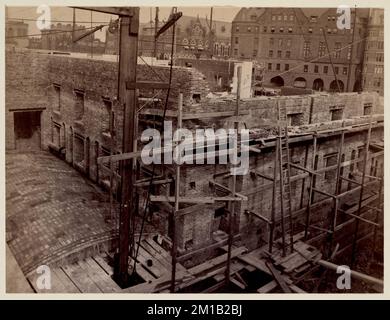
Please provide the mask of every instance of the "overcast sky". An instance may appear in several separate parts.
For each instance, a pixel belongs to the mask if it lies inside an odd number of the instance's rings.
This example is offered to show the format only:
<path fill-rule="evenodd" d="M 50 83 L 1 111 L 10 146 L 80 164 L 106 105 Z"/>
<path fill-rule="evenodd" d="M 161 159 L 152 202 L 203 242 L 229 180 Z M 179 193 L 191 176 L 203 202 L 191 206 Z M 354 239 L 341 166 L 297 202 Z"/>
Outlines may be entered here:
<path fill-rule="evenodd" d="M 37 7 L 8 7 L 8 18 L 17 18 L 30 19 L 34 20 L 41 15 L 37 13 Z M 71 23 L 73 18 L 73 9 L 68 7 L 51 7 L 51 18 L 54 24 L 56 20 L 65 21 L 62 23 Z M 237 12 L 239 11 L 240 7 L 214 7 L 213 12 L 213 19 L 224 21 L 232 21 Z M 182 11 L 184 15 L 192 16 L 196 17 L 198 15 L 201 17 L 210 17 L 210 7 L 178 7 L 178 11 Z M 80 10 L 76 10 L 76 21 L 80 24 L 90 27 L 91 15 L 91 11 Z M 154 19 L 155 13 L 155 7 L 141 7 L 140 12 L 140 22 L 149 22 L 151 17 Z M 92 16 L 93 26 L 102 23 L 107 23 L 111 18 L 117 18 L 117 16 L 113 16 L 106 14 L 96 12 L 92 12 Z M 29 24 L 28 34 L 40 34 L 40 32 L 36 25 L 35 21 L 24 21 Z M 171 7 L 160 7 L 160 20 L 167 19 L 171 10 Z M 105 31 L 103 30 L 95 33 L 97 37 L 103 41 L 105 40 Z"/>

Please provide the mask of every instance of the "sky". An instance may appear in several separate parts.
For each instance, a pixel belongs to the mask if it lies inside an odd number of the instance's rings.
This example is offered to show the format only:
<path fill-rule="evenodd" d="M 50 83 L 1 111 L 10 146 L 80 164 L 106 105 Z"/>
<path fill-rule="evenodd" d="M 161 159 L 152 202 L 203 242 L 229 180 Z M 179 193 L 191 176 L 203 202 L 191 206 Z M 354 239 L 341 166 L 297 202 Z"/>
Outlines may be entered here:
<path fill-rule="evenodd" d="M 42 14 L 37 13 L 37 7 L 9 7 L 8 8 L 8 19 L 17 18 L 30 19 L 35 21 L 23 21 L 29 24 L 28 34 L 40 34 L 40 32 L 36 25 L 35 19 L 39 17 Z M 213 20 L 227 21 L 231 22 L 240 8 L 238 7 L 213 7 Z M 56 20 L 66 21 L 64 23 L 72 23 L 73 15 L 73 9 L 68 7 L 50 7 L 51 11 L 51 19 L 54 24 Z M 196 17 L 198 15 L 201 17 L 210 17 L 210 7 L 178 7 L 178 11 L 181 11 L 185 15 Z M 89 27 L 91 26 L 91 12 L 89 11 L 76 9 L 76 20 L 80 26 L 80 24 Z M 109 22 L 111 17 L 116 20 L 117 16 L 95 12 L 93 12 L 92 15 L 93 26 L 100 24 Z M 151 17 L 154 21 L 155 11 L 155 7 L 141 7 L 140 12 L 140 22 L 149 22 Z M 171 8 L 169 7 L 160 7 L 159 14 L 160 21 L 168 18 Z M 105 28 L 101 31 L 96 31 L 95 36 L 105 42 Z"/>

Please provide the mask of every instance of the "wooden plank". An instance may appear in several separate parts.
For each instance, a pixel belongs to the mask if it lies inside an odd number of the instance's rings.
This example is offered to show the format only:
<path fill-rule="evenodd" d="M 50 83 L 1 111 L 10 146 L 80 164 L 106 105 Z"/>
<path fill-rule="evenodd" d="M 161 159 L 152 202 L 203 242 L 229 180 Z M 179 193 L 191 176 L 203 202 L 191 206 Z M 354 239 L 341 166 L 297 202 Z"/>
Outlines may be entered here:
<path fill-rule="evenodd" d="M 112 267 L 108 264 L 105 259 L 99 256 L 92 257 L 92 258 L 108 275 L 112 275 L 113 273 L 113 267 Z"/>
<path fill-rule="evenodd" d="M 107 285 L 108 291 L 105 288 L 104 290 L 99 286 L 102 290 L 104 292 L 120 292 L 121 289 L 111 277 L 111 275 L 108 275 L 105 270 L 101 268 L 101 267 L 96 261 L 91 258 L 86 258 L 85 262 L 97 275 L 100 278 L 104 285 Z"/>
<path fill-rule="evenodd" d="M 79 293 L 81 292 L 71 280 L 64 272 L 61 268 L 56 268 L 52 270 L 52 274 L 53 272 L 61 282 L 62 284 L 65 288 L 65 292 L 68 293 Z"/>
<path fill-rule="evenodd" d="M 282 289 L 285 293 L 291 293 L 291 289 L 290 289 L 279 271 L 274 267 L 272 263 L 268 262 L 266 264 L 269 269 L 274 277 L 278 284 Z"/>
<path fill-rule="evenodd" d="M 141 245 L 139 247 L 139 253 L 141 254 L 147 259 L 152 261 L 153 267 L 155 267 L 155 269 L 159 271 L 160 275 L 167 273 L 170 269 L 169 267 L 167 268 L 163 263 L 159 261 L 158 256 L 149 252 Z M 150 268 L 150 267 L 146 265 L 145 268 Z"/>
<path fill-rule="evenodd" d="M 274 280 L 272 280 L 272 281 L 263 286 L 258 289 L 257 290 L 258 293 L 268 293 L 274 289 L 278 286 L 278 283 Z"/>
<path fill-rule="evenodd" d="M 235 111 L 222 111 L 224 112 L 219 112 L 191 113 L 184 113 L 183 116 L 183 120 L 200 119 L 204 118 L 223 117 L 228 117 L 233 116 L 235 115 Z M 241 112 L 240 110 L 240 115 L 244 115 L 249 114 L 249 112 L 244 110 L 242 110 Z"/>
<path fill-rule="evenodd" d="M 88 275 L 100 290 L 104 293 L 111 293 L 120 292 L 121 289 L 111 278 L 96 262 L 90 258 L 85 259 L 87 260 L 82 260 L 78 261 L 79 265 L 83 268 Z"/>
<path fill-rule="evenodd" d="M 197 203 L 195 204 L 202 203 L 214 203 L 217 201 L 240 201 L 247 200 L 247 197 L 246 199 L 238 197 L 227 196 L 225 197 L 180 197 L 179 200 L 180 203 Z M 155 202 L 175 202 L 175 197 L 162 195 L 161 196 L 151 195 L 150 197 L 150 201 Z"/>
<path fill-rule="evenodd" d="M 144 249 L 162 265 L 164 269 L 169 270 L 171 269 L 171 264 L 168 260 L 168 255 L 165 255 L 158 252 L 147 242 L 144 240 L 142 240 L 141 245 L 143 249 Z"/>
<path fill-rule="evenodd" d="M 148 266 L 147 264 L 147 260 L 151 259 L 153 261 L 152 257 L 146 253 L 145 255 L 145 251 L 140 247 L 140 249 L 136 258 L 136 260 L 142 264 L 144 268 L 157 278 L 161 277 L 163 275 L 164 271 L 161 270 L 153 264 L 152 266 Z"/>
<path fill-rule="evenodd" d="M 71 283 L 69 279 L 68 280 L 68 286 L 65 285 L 62 280 L 58 277 L 56 273 L 54 272 L 55 268 L 50 269 L 51 273 L 50 274 L 50 280 L 51 288 L 49 289 L 39 289 L 37 285 L 37 280 L 40 275 L 40 274 L 34 272 L 29 276 L 27 278 L 32 286 L 33 286 L 34 291 L 38 293 L 68 293 L 68 287 L 71 291 L 71 293 L 80 293 L 80 292 L 75 286 L 71 287 Z"/>
<path fill-rule="evenodd" d="M 155 277 L 144 268 L 141 263 L 137 262 L 136 263 L 136 274 L 138 274 L 145 282 L 150 283 L 155 280 L 156 280 L 156 277 Z M 130 273 L 134 265 L 134 260 L 130 258 L 129 260 L 129 264 L 131 268 Z"/>
<path fill-rule="evenodd" d="M 246 288 L 246 286 L 239 281 L 235 279 L 232 276 L 230 279 L 230 282 L 234 284 L 240 288 L 240 289 L 245 290 Z"/>
<path fill-rule="evenodd" d="M 96 285 L 88 275 L 82 268 L 78 263 L 77 263 L 61 267 L 61 268 L 65 273 L 72 281 L 82 293 L 100 293 L 102 292 Z"/>
<path fill-rule="evenodd" d="M 192 274 L 196 275 L 204 271 L 214 267 L 227 261 L 227 254 L 222 255 L 198 265 L 187 270 Z M 244 247 L 240 247 L 232 250 L 231 255 L 232 258 L 236 257 L 248 250 Z"/>

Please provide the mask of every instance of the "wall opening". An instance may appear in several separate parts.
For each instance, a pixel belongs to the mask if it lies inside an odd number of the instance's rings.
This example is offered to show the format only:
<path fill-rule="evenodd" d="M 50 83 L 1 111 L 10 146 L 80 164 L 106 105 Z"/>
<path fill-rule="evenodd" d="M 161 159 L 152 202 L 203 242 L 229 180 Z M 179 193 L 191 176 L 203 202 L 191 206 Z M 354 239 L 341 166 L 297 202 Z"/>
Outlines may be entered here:
<path fill-rule="evenodd" d="M 15 141 L 15 145 L 17 150 L 29 151 L 40 150 L 41 148 L 41 111 L 34 111 L 22 112 L 16 111 L 18 112 L 14 112 L 14 125 Z"/>

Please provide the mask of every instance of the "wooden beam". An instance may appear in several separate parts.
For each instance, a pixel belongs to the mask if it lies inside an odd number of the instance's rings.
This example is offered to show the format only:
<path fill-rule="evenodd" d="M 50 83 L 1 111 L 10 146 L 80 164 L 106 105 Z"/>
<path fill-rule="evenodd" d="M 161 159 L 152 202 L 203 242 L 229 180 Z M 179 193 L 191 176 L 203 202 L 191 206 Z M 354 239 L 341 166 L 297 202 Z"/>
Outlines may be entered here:
<path fill-rule="evenodd" d="M 211 184 L 223 189 L 228 192 L 230 193 L 230 189 L 227 187 L 214 181 L 209 181 L 209 184 Z M 243 199 L 244 200 L 248 200 L 247 196 L 241 194 L 237 192 L 236 191 L 234 195 Z"/>
<path fill-rule="evenodd" d="M 126 82 L 126 87 L 128 90 L 141 89 L 168 89 L 169 87 L 169 83 L 160 82 L 154 81 L 138 81 L 134 82 Z"/>
<path fill-rule="evenodd" d="M 314 188 L 312 188 L 312 190 L 323 195 L 328 196 L 326 197 L 336 198 L 337 196 L 331 194 L 321 190 Z"/>
<path fill-rule="evenodd" d="M 165 184 L 173 182 L 173 180 L 171 179 L 163 179 L 161 180 L 154 180 L 152 181 L 152 185 L 156 185 Z M 137 182 L 133 185 L 136 187 L 146 187 L 150 185 L 150 182 Z"/>
<path fill-rule="evenodd" d="M 228 197 L 180 197 L 179 200 L 180 203 L 214 203 L 218 201 L 241 201 L 246 200 L 239 197 L 232 197 L 226 196 Z M 162 196 L 151 195 L 150 197 L 150 201 L 155 202 L 175 202 L 175 198 L 176 197 L 160 195 Z"/>
<path fill-rule="evenodd" d="M 266 262 L 267 267 L 268 267 L 272 274 L 274 278 L 278 284 L 282 289 L 285 293 L 291 293 L 291 289 L 289 288 L 287 284 L 284 280 L 280 272 L 274 267 L 272 263 L 268 262 Z"/>
<path fill-rule="evenodd" d="M 267 218 L 259 214 L 249 210 L 245 210 L 245 213 L 252 214 L 258 218 L 264 221 L 269 224 L 273 223 Z"/>
<path fill-rule="evenodd" d="M 71 7 L 73 8 L 83 10 L 93 11 L 110 14 L 122 16 L 132 17 L 134 14 L 132 8 L 124 7 L 108 7 L 101 6 L 97 7 Z"/>
<path fill-rule="evenodd" d="M 358 216 L 354 214 L 343 211 L 344 213 L 349 215 L 364 222 L 368 223 L 375 226 L 379 227 L 379 224 L 371 221 L 360 216 Z"/>

